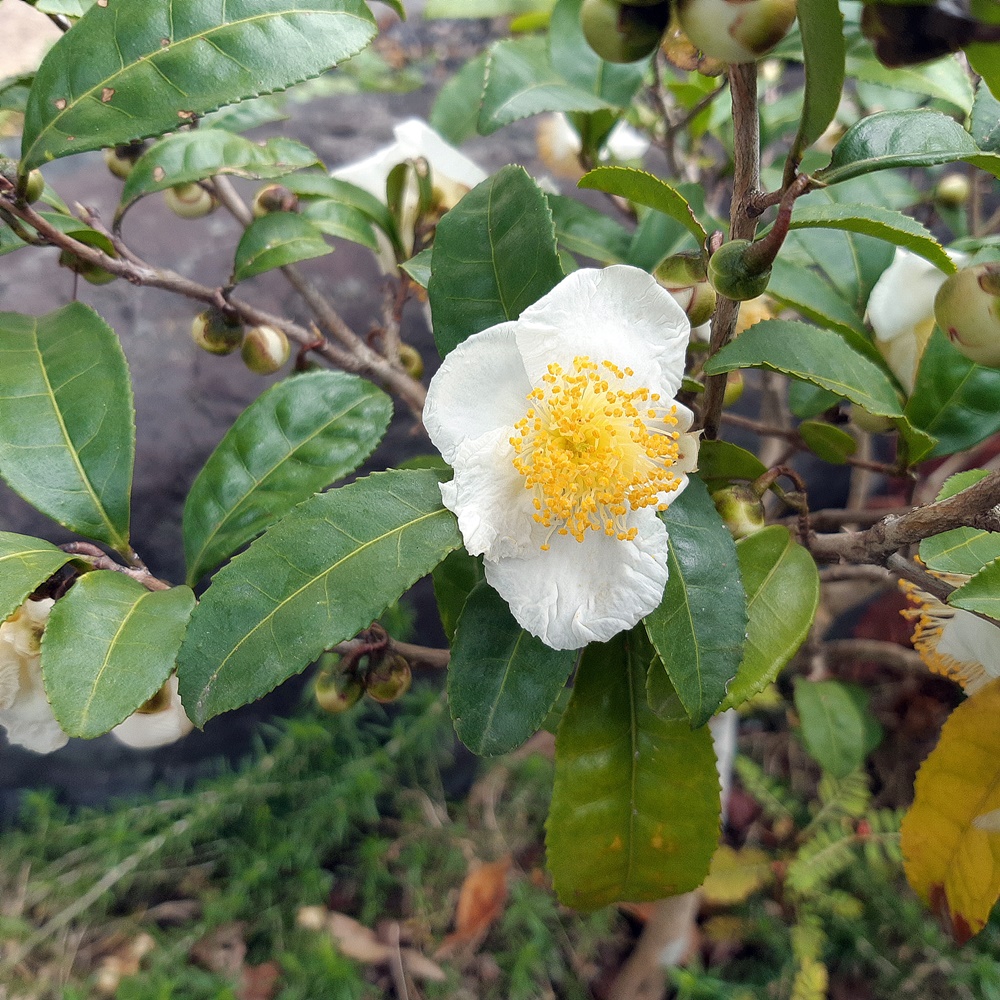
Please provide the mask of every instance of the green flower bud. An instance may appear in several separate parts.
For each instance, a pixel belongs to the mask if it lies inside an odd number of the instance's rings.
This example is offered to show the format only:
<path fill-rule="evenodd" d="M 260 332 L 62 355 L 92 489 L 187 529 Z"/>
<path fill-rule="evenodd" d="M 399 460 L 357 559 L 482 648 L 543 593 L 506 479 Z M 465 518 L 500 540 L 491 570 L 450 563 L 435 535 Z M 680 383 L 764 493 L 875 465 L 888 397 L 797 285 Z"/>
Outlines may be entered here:
<path fill-rule="evenodd" d="M 388 654 L 371 667 L 365 677 L 364 682 L 365 691 L 372 699 L 381 703 L 387 703 L 398 699 L 409 689 L 412 679 L 411 669 L 407 660 L 398 654 Z"/>
<path fill-rule="evenodd" d="M 419 380 L 422 376 L 424 372 L 424 364 L 422 356 L 415 348 L 410 345 L 405 343 L 401 343 L 399 349 L 399 354 L 400 362 L 405 371 L 414 379 Z"/>
<path fill-rule="evenodd" d="M 191 335 L 196 345 L 209 353 L 217 355 L 228 355 L 241 346 L 244 336 L 244 329 L 242 323 L 229 317 L 226 313 L 213 307 L 197 315 L 192 322 Z"/>
<path fill-rule="evenodd" d="M 654 276 L 659 284 L 668 290 L 687 315 L 692 327 L 700 326 L 709 320 L 714 312 L 716 303 L 716 291 L 708 282 L 704 256 L 699 252 L 684 252 L 667 257 L 655 270 Z"/>
<path fill-rule="evenodd" d="M 190 183 L 175 186 L 164 191 L 164 199 L 173 212 L 180 217 L 188 219 L 194 219 L 204 217 L 214 211 L 218 203 L 215 197 L 198 183 Z"/>
<path fill-rule="evenodd" d="M 753 258 L 754 244 L 747 240 L 730 240 L 712 254 L 708 264 L 708 280 L 719 295 L 738 301 L 754 299 L 765 291 L 770 279 L 771 269 L 769 265 L 760 270 Z"/>
<path fill-rule="evenodd" d="M 723 407 L 728 408 L 734 405 L 743 395 L 745 383 L 743 375 L 741 371 L 738 370 L 727 373 L 727 380 L 723 398 Z"/>
<path fill-rule="evenodd" d="M 968 202 L 971 192 L 971 185 L 968 177 L 960 173 L 948 173 L 939 180 L 934 190 L 934 199 L 944 207 L 956 209 L 962 207 Z"/>
<path fill-rule="evenodd" d="M 130 174 L 135 163 L 144 152 L 147 144 L 141 141 L 112 147 L 105 148 L 103 152 L 105 162 L 110 172 L 121 180 L 125 180 Z"/>
<path fill-rule="evenodd" d="M 935 298 L 934 311 L 937 323 L 960 352 L 974 362 L 990 367 L 1000 367 L 1000 262 L 989 262 L 965 268 L 948 277 L 939 290 Z"/>
<path fill-rule="evenodd" d="M 284 332 L 272 326 L 261 325 L 252 327 L 246 332 L 242 346 L 241 355 L 245 364 L 251 371 L 263 375 L 275 374 L 288 360 L 290 355 L 290 344 Z"/>
<path fill-rule="evenodd" d="M 68 250 L 62 250 L 58 259 L 58 264 L 73 271 L 89 283 L 97 286 L 106 284 L 115 280 L 118 276 L 92 263 L 84 260 Z"/>
<path fill-rule="evenodd" d="M 763 505 L 760 499 L 751 487 L 743 484 L 734 484 L 712 493 L 712 498 L 717 510 L 731 533 L 735 539 L 743 538 L 755 533 L 765 527 L 765 515 Z"/>
<path fill-rule="evenodd" d="M 633 62 L 648 56 L 657 48 L 670 17 L 670 3 L 659 2 L 654 4 L 624 5 L 614 0 L 584 0 L 580 10 L 580 22 L 585 37 L 592 50 L 606 61 L 617 63 Z"/>
<path fill-rule="evenodd" d="M 331 714 L 340 714 L 356 704 L 364 692 L 364 686 L 356 677 L 335 669 L 322 671 L 317 675 L 314 687 L 314 695 L 320 708 Z"/>
<path fill-rule="evenodd" d="M 299 203 L 298 196 L 287 188 L 277 184 L 270 184 L 258 190 L 252 202 L 252 211 L 255 219 L 274 212 L 297 212 Z"/>
<path fill-rule="evenodd" d="M 690 41 L 707 55 L 727 63 L 741 63 L 754 62 L 773 48 L 786 34 L 796 16 L 796 0 L 680 0 L 678 10 L 680 24 Z"/>
<path fill-rule="evenodd" d="M 25 191 L 25 199 L 29 204 L 37 201 L 43 194 L 45 186 L 45 182 L 40 170 L 34 169 L 28 175 Z"/>

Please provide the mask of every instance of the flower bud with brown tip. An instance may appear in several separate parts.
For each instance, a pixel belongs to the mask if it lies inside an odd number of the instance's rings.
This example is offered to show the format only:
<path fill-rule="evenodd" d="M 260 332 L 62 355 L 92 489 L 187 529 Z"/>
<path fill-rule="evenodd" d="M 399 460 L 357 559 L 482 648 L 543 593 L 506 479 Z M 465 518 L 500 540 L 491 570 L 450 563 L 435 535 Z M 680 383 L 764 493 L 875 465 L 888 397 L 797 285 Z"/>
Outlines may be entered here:
<path fill-rule="evenodd" d="M 364 679 L 364 688 L 369 697 L 381 703 L 387 703 L 398 699 L 409 689 L 412 679 L 411 669 L 407 660 L 399 654 L 389 653 L 378 660 L 370 667 Z"/>
<path fill-rule="evenodd" d="M 757 532 L 765 526 L 765 512 L 760 498 L 752 487 L 744 484 L 734 484 L 712 493 L 712 498 L 717 510 L 734 538 L 741 539 Z"/>
<path fill-rule="evenodd" d="M 298 196 L 287 188 L 278 184 L 270 184 L 258 190 L 254 197 L 251 208 L 255 219 L 274 212 L 297 212 L 299 205 Z"/>
<path fill-rule="evenodd" d="M 191 335 L 195 344 L 209 353 L 217 355 L 228 355 L 241 346 L 244 336 L 243 324 L 220 309 L 212 307 L 197 315 L 192 322 Z"/>
<path fill-rule="evenodd" d="M 796 0 L 680 0 L 678 8 L 679 22 L 690 41 L 707 55 L 727 63 L 753 63 L 768 52 L 785 36 L 796 16 Z"/>
<path fill-rule="evenodd" d="M 173 212 L 181 218 L 194 219 L 203 217 L 214 211 L 218 204 L 217 198 L 198 183 L 187 183 L 168 188 L 164 192 L 164 199 Z"/>
<path fill-rule="evenodd" d="M 988 262 L 965 268 L 948 277 L 937 293 L 934 306 L 935 320 L 958 350 L 973 362 L 990 367 L 1000 367 L 1000 262 Z"/>

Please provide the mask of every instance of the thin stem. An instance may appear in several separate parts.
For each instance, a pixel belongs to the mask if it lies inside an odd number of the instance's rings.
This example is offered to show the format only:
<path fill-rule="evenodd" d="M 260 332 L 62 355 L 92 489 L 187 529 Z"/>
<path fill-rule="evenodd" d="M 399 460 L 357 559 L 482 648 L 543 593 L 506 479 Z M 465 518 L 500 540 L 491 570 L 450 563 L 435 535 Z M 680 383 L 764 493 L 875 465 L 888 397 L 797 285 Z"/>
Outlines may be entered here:
<path fill-rule="evenodd" d="M 729 68 L 729 80 L 732 97 L 735 142 L 733 195 L 730 209 L 731 239 L 753 239 L 758 218 L 748 210 L 760 193 L 760 147 L 759 114 L 757 103 L 757 76 L 755 64 L 735 64 Z M 740 304 L 720 295 L 712 322 L 710 353 L 715 354 L 730 341 L 734 333 Z M 717 438 L 727 378 L 725 374 L 711 376 L 707 378 L 703 416 L 704 435 L 709 439 Z"/>

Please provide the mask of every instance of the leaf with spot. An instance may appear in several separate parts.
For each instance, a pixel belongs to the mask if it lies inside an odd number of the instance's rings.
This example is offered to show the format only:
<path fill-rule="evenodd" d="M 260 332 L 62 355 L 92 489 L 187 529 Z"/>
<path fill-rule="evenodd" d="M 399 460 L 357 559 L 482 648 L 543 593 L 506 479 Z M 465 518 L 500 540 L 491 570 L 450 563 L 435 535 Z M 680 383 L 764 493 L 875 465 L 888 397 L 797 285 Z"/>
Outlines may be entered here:
<path fill-rule="evenodd" d="M 39 510 L 76 533 L 106 543 L 122 553 L 128 552 L 131 486 L 135 444 L 135 434 L 132 390 L 126 361 L 115 333 L 90 307 L 76 302 L 40 317 L 0 312 L 0 469 L 0 474 L 15 491 Z"/>
<path fill-rule="evenodd" d="M 470 593 L 459 618 L 452 647 L 448 673 L 448 699 L 457 735 L 470 750 L 483 756 L 494 756 L 514 750 L 539 729 L 565 686 L 578 654 L 576 650 L 553 650 L 520 627 L 511 614 L 505 601 L 486 582 L 481 582 Z"/>
<path fill-rule="evenodd" d="M 12 614 L 34 590 L 73 557 L 45 540 L 8 532 L 0 532 L 0 622 Z"/>
<path fill-rule="evenodd" d="M 704 725 L 719 706 L 741 660 L 747 625 L 746 598 L 740 578 L 735 545 L 702 481 L 692 476 L 683 494 L 661 515 L 669 534 L 668 579 L 663 600 L 659 607 L 645 618 L 645 628 L 694 727 Z"/>
<path fill-rule="evenodd" d="M 188 583 L 192 584 L 296 506 L 336 480 L 354 471 L 374 450 L 388 426 L 392 408 L 390 399 L 374 385 L 348 373 L 317 371 L 286 378 L 267 390 L 239 416 L 196 477 L 184 506 L 183 531 Z"/>
<path fill-rule="evenodd" d="M 317 75 L 362 50 L 376 34 L 375 19 L 362 0 L 229 0 L 220 6 L 197 0 L 111 0 L 94 6 L 49 51 L 38 70 L 25 112 L 20 170 L 27 171 L 51 159 L 165 133 L 221 106 L 286 88 Z"/>
<path fill-rule="evenodd" d="M 100 571 L 85 574 L 53 607 L 42 639 L 42 672 L 48 697 L 61 728 L 71 736 L 91 738 L 106 732 L 125 719 L 159 690 L 174 668 L 176 656 L 196 600 L 193 592 L 185 586 L 152 592 L 120 572 Z"/>
<path fill-rule="evenodd" d="M 117 224 L 135 201 L 148 194 L 181 184 L 191 183 L 218 175 L 234 176 L 249 179 L 271 179 L 319 163 L 316 154 L 307 147 L 295 141 L 280 137 L 270 139 L 260 144 L 223 129 L 201 128 L 193 131 L 177 133 L 153 145 L 134 165 L 125 182 L 115 218 Z"/>
<path fill-rule="evenodd" d="M 621 634 L 607 644 L 592 644 L 584 651 L 571 698 L 556 734 L 554 793 L 546 826 L 546 849 L 557 895 L 565 905 L 585 911 L 621 901 L 652 901 L 694 889 L 704 880 L 719 837 L 719 784 L 711 736 L 707 726 L 692 730 L 686 721 L 661 721 L 647 706 L 645 672 L 652 652 L 641 628 Z"/>
<path fill-rule="evenodd" d="M 233 277 L 237 282 L 289 264 L 330 254 L 334 249 L 324 240 L 322 231 L 317 225 L 300 215 L 288 212 L 275 212 L 255 220 L 244 232 L 236 249 Z"/>
<path fill-rule="evenodd" d="M 557 251 L 553 220 L 543 192 L 522 167 L 510 165 L 505 167 L 472 189 L 437 225 L 428 291 L 432 310 L 434 337 L 442 357 L 470 335 L 502 321 L 516 319 L 524 309 L 553 288 L 564 276 Z"/>
<path fill-rule="evenodd" d="M 438 473 L 424 470 L 397 470 L 373 475 L 304 501 L 216 574 L 195 611 L 179 656 L 180 695 L 189 715 L 198 726 L 218 714 L 257 699 L 317 659 L 324 650 L 356 635 L 462 542 L 454 516 L 441 503 Z"/>

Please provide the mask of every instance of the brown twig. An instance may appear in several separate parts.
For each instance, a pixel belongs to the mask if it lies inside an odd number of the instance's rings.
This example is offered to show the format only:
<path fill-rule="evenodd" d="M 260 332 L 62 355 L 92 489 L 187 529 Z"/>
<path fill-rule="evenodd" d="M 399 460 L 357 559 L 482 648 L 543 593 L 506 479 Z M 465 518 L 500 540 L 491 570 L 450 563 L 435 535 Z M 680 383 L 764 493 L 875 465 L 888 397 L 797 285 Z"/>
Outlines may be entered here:
<path fill-rule="evenodd" d="M 872 639 L 850 638 L 848 639 L 828 640 L 823 644 L 824 652 L 827 658 L 836 662 L 860 659 L 875 661 L 908 672 L 927 672 L 927 667 L 919 654 L 913 649 L 895 643 Z"/>
<path fill-rule="evenodd" d="M 325 318 L 339 335 L 337 345 L 325 339 L 318 343 L 315 331 L 260 309 L 232 296 L 225 296 L 226 306 L 244 321 L 254 325 L 264 324 L 278 327 L 292 340 L 318 354 L 335 367 L 368 378 L 395 393 L 419 420 L 426 395 L 424 386 L 409 376 L 400 366 L 391 363 L 370 347 L 347 326 L 331 307 Z M 104 227 L 95 213 L 85 212 L 84 222 L 111 238 L 119 257 L 112 257 L 99 248 L 87 245 L 65 234 L 50 224 L 29 206 L 19 205 L 4 199 L 0 190 L 0 206 L 30 225 L 50 244 L 69 251 L 81 259 L 139 286 L 157 287 L 209 305 L 218 305 L 223 290 L 202 285 L 168 269 L 155 268 L 127 249 L 121 240 Z M 303 292 L 309 282 L 304 282 L 299 291 Z"/>
<path fill-rule="evenodd" d="M 124 566 L 116 561 L 97 546 L 87 542 L 70 542 L 59 546 L 63 551 L 77 556 L 95 569 L 118 572 L 130 577 L 151 591 L 171 590 L 171 584 L 153 576 L 143 562 L 133 553 L 135 566 Z"/>

